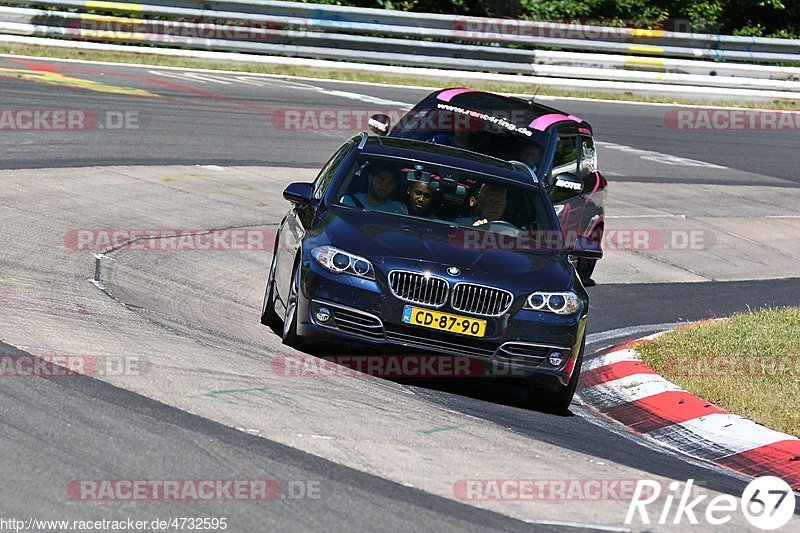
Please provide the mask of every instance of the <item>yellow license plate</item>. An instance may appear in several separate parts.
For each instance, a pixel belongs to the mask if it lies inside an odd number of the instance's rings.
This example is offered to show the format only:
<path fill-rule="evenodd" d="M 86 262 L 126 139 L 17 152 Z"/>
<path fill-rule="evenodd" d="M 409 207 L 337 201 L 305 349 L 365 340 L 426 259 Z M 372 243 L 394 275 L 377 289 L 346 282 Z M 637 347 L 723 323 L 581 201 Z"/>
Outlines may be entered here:
<path fill-rule="evenodd" d="M 422 308 L 405 305 L 402 320 L 402 322 L 418 326 L 470 336 L 481 337 L 485 336 L 486 320 L 467 317 L 434 311 Z"/>

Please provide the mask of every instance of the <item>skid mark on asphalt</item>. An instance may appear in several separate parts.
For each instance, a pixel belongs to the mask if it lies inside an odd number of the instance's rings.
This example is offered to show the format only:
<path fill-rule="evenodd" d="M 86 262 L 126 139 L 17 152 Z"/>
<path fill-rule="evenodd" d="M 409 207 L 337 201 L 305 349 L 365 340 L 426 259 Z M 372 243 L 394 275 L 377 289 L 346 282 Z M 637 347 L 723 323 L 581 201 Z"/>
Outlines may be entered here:
<path fill-rule="evenodd" d="M 430 429 L 419 431 L 417 432 L 427 435 L 439 432 L 457 430 L 467 427 L 467 424 L 457 424 L 459 425 L 454 425 L 436 426 Z"/>
<path fill-rule="evenodd" d="M 314 398 L 330 407 L 346 409 L 358 409 L 366 416 L 370 415 L 407 421 L 407 418 L 394 414 L 392 410 L 373 403 L 357 400 L 349 400 L 318 395 L 305 389 L 257 387 L 251 388 L 215 389 L 193 397 L 245 407 L 271 408 L 282 407 L 308 416 L 319 417 L 329 416 L 320 409 L 306 408 L 296 398 L 301 395 L 305 399 Z"/>
<path fill-rule="evenodd" d="M 269 109 L 260 105 L 242 101 L 219 94 L 156 78 L 111 71 L 60 65 L 56 66 L 17 59 L 9 59 L 13 62 L 24 65 L 27 69 L 5 69 L 29 73 L 35 79 L 31 81 L 44 81 L 39 79 L 49 76 L 55 80 L 60 75 L 64 80 L 73 80 L 73 85 L 63 84 L 63 86 L 90 89 L 89 85 L 105 86 L 111 88 L 108 92 L 113 92 L 121 95 L 158 97 L 161 101 L 184 105 L 199 105 L 208 106 L 208 102 L 200 102 L 184 99 L 175 99 L 153 93 L 143 89 L 130 89 L 134 91 L 140 91 L 147 94 L 133 94 L 124 91 L 114 90 L 120 88 L 116 86 L 101 84 L 92 80 L 70 76 L 75 73 L 108 77 L 114 77 L 138 81 L 148 85 L 175 90 L 223 103 L 219 107 L 226 108 L 246 108 L 250 110 L 257 110 L 263 113 L 268 113 Z M 0 67 L 1 72 L 4 67 Z"/>
<path fill-rule="evenodd" d="M 398 107 L 410 109 L 414 105 L 411 103 L 382 98 L 366 94 L 340 90 L 329 89 L 308 83 L 285 80 L 276 81 L 270 78 L 264 78 L 257 75 L 233 75 L 229 73 L 199 73 L 187 71 L 178 72 L 162 70 L 149 70 L 151 74 L 201 83 L 236 84 L 252 85 L 262 87 L 277 87 L 284 88 L 288 87 L 320 93 L 345 99 L 353 100 L 375 105 Z"/>
<path fill-rule="evenodd" d="M 274 81 L 245 76 L 208 74 L 204 73 L 162 71 L 154 69 L 149 71 L 147 76 L 73 66 L 45 64 L 28 60 L 9 58 L 10 62 L 18 64 L 24 68 L 12 68 L 0 67 L 0 77 L 5 71 L 9 77 L 79 89 L 85 89 L 122 95 L 156 97 L 163 103 L 180 105 L 199 106 L 221 109 L 242 110 L 269 118 L 274 127 L 281 127 L 287 108 L 266 106 L 226 96 L 206 89 L 188 86 L 179 81 L 205 86 L 209 84 L 228 86 L 232 84 L 255 85 L 267 91 L 273 87 L 291 87 L 295 89 L 367 104 L 409 110 L 412 104 L 349 91 L 333 90 L 306 83 Z M 122 78 L 144 84 L 148 89 L 111 85 L 90 79 L 75 77 L 76 75 L 93 76 L 102 76 L 106 79 Z M 342 131 L 327 131 L 323 127 L 304 128 L 305 132 L 317 136 L 340 138 Z M 183 93 L 179 95 L 157 94 L 151 91 L 160 89 Z M 163 78 L 173 78 L 173 82 Z"/>
<path fill-rule="evenodd" d="M 397 107 L 404 109 L 410 109 L 414 105 L 407 102 L 402 102 L 349 91 L 333 90 L 306 83 L 281 81 L 279 82 L 247 76 L 227 76 L 214 74 L 187 72 L 176 73 L 171 71 L 149 70 L 150 74 L 203 84 L 210 83 L 226 85 L 235 84 L 256 85 L 260 87 L 283 87 L 290 86 L 299 90 L 305 90 L 339 98 L 357 101 L 374 105 Z M 85 68 L 62 66 L 55 67 L 29 63 L 37 68 L 56 69 L 129 78 L 143 81 L 147 83 L 159 85 L 224 102 L 259 110 L 267 114 L 284 110 L 269 108 L 248 102 L 242 101 L 209 91 L 195 88 L 161 79 Z M 317 133 L 328 136 L 331 132 L 319 131 Z"/>
<path fill-rule="evenodd" d="M 6 307 L 21 311 L 27 311 L 58 316 L 71 315 L 95 316 L 95 314 L 88 310 L 85 304 L 72 301 L 65 301 L 61 299 L 39 294 L 33 294 L 5 289 L 0 292 L 0 305 Z"/>
<path fill-rule="evenodd" d="M 214 390 L 199 395 L 198 398 L 206 398 L 216 401 L 240 406 L 247 405 L 272 408 L 279 407 L 286 407 L 301 412 L 305 415 L 320 415 L 313 410 L 301 407 L 290 395 L 285 394 L 285 391 L 279 391 L 271 389 L 267 387 L 259 388 L 231 389 Z"/>
<path fill-rule="evenodd" d="M 41 280 L 34 277 L 30 277 L 0 273 L 0 305 L 17 310 L 59 316 L 63 313 L 66 316 L 73 316 L 93 317 L 97 314 L 89 309 L 97 302 L 71 289 L 69 284 L 61 284 L 48 280 Z"/>

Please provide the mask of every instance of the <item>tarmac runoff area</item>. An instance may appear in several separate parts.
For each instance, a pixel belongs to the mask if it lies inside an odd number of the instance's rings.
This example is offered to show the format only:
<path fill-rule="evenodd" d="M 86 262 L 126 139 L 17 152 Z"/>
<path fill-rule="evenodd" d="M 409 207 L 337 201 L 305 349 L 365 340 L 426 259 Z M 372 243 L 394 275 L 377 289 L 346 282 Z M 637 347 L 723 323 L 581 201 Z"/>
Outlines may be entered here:
<path fill-rule="evenodd" d="M 257 321 L 270 253 L 256 250 L 171 252 L 117 251 L 101 259 L 101 286 L 90 283 L 96 266 L 92 250 L 75 250 L 77 230 L 102 228 L 127 230 L 236 228 L 271 234 L 288 207 L 280 195 L 287 182 L 313 180 L 316 169 L 140 166 L 1 171 L 5 207 L 0 213 L 2 260 L 0 320 L 6 325 L 3 341 L 36 354 L 77 354 L 137 358 L 138 373 L 107 373 L 97 378 L 164 403 L 368 473 L 459 501 L 466 480 L 531 478 L 536 479 L 608 480 L 663 479 L 637 469 L 538 441 L 532 450 L 531 440 L 494 423 L 423 402 L 403 384 L 361 377 L 292 380 L 275 373 L 270 363 L 276 356 L 297 356 Z M 748 278 L 755 279 L 794 276 L 800 251 L 800 218 L 791 217 L 800 197 L 798 189 L 710 185 L 683 188 L 628 182 L 615 186 L 608 207 L 607 229 L 696 230 L 714 235 L 714 245 L 699 249 L 609 250 L 594 276 L 597 283 L 694 281 Z M 630 497 L 620 499 L 567 501 L 480 498 L 469 503 L 524 520 L 555 521 L 618 526 L 626 515 Z M 728 526 L 747 529 L 738 513 Z"/>

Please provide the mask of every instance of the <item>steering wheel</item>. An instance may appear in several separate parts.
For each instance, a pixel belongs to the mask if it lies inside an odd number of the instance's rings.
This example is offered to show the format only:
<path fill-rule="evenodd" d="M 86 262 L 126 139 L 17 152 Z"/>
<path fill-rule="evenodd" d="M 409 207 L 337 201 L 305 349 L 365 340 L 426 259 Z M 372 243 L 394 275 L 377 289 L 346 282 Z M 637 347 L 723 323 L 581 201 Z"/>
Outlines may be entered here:
<path fill-rule="evenodd" d="M 508 234 L 513 237 L 517 236 L 523 231 L 519 228 L 510 222 L 500 220 L 496 220 L 482 224 L 476 227 L 490 231 Z"/>

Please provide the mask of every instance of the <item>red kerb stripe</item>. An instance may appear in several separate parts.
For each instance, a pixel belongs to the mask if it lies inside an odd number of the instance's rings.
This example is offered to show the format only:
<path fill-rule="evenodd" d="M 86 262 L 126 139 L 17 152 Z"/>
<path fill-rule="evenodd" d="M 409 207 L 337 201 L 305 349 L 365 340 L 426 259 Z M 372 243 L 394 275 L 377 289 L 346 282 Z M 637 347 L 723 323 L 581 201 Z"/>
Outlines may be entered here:
<path fill-rule="evenodd" d="M 717 462 L 732 469 L 755 477 L 770 475 L 781 477 L 796 491 L 800 491 L 800 440 L 784 440 L 719 459 Z"/>
<path fill-rule="evenodd" d="M 582 373 L 581 380 L 581 384 L 585 387 L 591 387 L 603 383 L 636 374 L 654 374 L 656 373 L 640 361 L 623 361 L 595 368 Z"/>
<path fill-rule="evenodd" d="M 697 418 L 703 416 L 716 413 L 727 413 L 729 412 L 692 394 L 684 391 L 668 391 L 629 403 L 613 407 L 604 413 L 614 419 L 619 421 L 640 433 L 644 433 Z"/>

